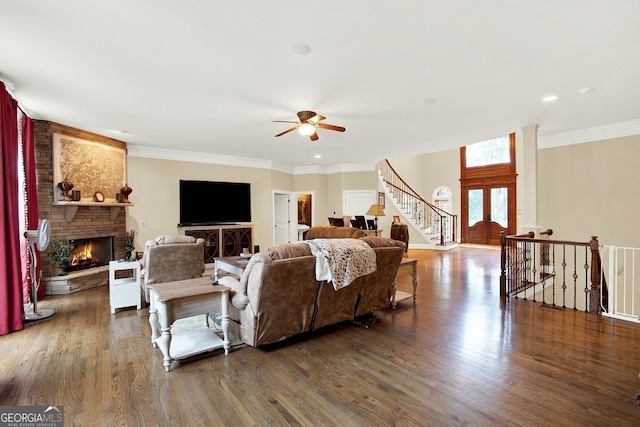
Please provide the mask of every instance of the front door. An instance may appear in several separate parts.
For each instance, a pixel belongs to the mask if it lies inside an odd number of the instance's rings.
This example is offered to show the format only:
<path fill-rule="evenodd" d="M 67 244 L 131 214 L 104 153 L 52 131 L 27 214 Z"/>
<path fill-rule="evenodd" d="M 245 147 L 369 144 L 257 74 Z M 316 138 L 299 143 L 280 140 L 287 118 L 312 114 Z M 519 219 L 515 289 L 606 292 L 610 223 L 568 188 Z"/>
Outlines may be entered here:
<path fill-rule="evenodd" d="M 468 243 L 499 245 L 501 231 L 510 234 L 509 219 L 509 186 L 489 185 L 467 189 L 467 221 L 468 227 L 466 239 Z"/>
<path fill-rule="evenodd" d="M 466 243 L 499 245 L 501 231 L 508 235 L 515 234 L 516 226 L 516 174 L 515 151 L 515 133 L 461 148 L 461 242 Z"/>

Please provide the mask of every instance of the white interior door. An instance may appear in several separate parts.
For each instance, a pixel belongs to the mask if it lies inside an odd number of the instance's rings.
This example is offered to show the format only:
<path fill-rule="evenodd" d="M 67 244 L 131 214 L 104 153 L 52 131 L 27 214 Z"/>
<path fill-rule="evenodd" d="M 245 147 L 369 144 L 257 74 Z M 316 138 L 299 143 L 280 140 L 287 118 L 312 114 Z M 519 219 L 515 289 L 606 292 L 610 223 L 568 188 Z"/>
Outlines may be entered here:
<path fill-rule="evenodd" d="M 290 203 L 290 194 L 280 194 L 276 193 L 274 196 L 274 245 L 277 245 L 290 242 L 290 211 L 289 207 Z"/>
<path fill-rule="evenodd" d="M 344 204 L 343 209 L 344 215 L 351 216 L 352 220 L 356 215 L 360 215 L 364 216 L 371 206 L 371 205 L 376 203 L 376 190 L 362 190 L 354 191 L 350 190 L 348 191 L 344 191 Z"/>

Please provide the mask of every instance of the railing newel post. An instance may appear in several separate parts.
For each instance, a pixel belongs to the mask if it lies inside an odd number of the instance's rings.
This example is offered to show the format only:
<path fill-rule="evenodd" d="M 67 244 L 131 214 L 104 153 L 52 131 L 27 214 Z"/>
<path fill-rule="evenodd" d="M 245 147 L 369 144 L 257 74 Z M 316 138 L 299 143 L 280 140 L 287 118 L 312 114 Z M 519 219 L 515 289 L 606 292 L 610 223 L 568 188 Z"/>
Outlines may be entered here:
<path fill-rule="evenodd" d="M 506 236 L 503 230 L 500 235 L 501 253 L 501 263 L 500 267 L 501 271 L 500 278 L 500 297 L 507 297 L 506 280 Z"/>
<path fill-rule="evenodd" d="M 602 314 L 600 299 L 600 277 L 601 263 L 599 251 L 599 244 L 597 236 L 591 236 L 590 246 L 591 254 L 591 287 L 589 293 L 589 312 L 593 313 Z"/>

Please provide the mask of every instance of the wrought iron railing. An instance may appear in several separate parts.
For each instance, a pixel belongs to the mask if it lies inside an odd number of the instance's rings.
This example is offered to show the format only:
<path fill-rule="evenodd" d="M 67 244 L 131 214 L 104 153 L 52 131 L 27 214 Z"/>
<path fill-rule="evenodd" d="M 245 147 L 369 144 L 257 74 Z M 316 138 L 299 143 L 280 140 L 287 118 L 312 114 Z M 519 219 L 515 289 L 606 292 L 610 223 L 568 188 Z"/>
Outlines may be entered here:
<path fill-rule="evenodd" d="M 501 259 L 500 296 L 530 299 L 552 307 L 567 308 L 594 313 L 601 313 L 607 310 L 607 298 L 601 295 L 607 295 L 606 284 L 601 273 L 601 264 L 598 241 L 594 235 L 589 242 L 578 242 L 547 239 L 552 230 L 546 230 L 546 238 L 536 238 L 533 232 L 516 236 L 507 236 L 503 233 L 500 238 L 502 254 Z"/>
<path fill-rule="evenodd" d="M 426 237 L 437 242 L 434 244 L 444 246 L 457 242 L 457 215 L 452 214 L 428 202 L 407 184 L 397 173 L 387 159 L 378 164 L 378 168 L 381 174 L 383 181 L 394 199 L 401 208 L 406 218 L 414 223 L 419 229 L 423 230 Z"/>

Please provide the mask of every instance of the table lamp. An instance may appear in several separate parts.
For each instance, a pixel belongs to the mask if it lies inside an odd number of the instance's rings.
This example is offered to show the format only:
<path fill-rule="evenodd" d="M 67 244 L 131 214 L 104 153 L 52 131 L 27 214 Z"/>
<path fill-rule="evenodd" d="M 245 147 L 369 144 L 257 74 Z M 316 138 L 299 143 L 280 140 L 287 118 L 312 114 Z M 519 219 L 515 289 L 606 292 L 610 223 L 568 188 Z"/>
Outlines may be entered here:
<path fill-rule="evenodd" d="M 377 237 L 378 225 L 378 216 L 385 216 L 384 210 L 383 210 L 382 206 L 377 204 L 373 204 L 366 213 L 366 215 L 373 215 L 375 219 L 375 234 Z"/>

